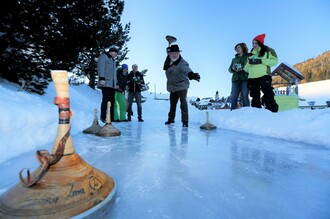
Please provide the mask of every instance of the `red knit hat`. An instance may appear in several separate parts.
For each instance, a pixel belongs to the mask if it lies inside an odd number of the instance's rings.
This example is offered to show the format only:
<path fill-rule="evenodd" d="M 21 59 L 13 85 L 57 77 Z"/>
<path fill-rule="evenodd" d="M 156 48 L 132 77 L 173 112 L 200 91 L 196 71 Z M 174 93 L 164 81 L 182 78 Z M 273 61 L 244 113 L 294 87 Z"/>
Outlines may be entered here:
<path fill-rule="evenodd" d="M 263 44 L 264 44 L 264 40 L 266 35 L 264 34 L 259 34 L 261 35 L 257 35 L 253 40 L 257 40 Z"/>

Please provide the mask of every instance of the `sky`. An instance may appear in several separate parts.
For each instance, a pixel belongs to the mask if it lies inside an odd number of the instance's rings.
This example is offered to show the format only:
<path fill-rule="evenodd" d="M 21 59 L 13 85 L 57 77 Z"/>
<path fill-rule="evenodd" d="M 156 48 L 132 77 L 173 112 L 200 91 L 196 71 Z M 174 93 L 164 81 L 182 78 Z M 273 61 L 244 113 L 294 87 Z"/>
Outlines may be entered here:
<path fill-rule="evenodd" d="M 221 96 L 229 96 L 231 88 L 231 75 L 227 70 L 235 54 L 234 47 L 237 43 L 245 42 L 250 50 L 252 46 L 252 39 L 261 33 L 266 33 L 265 44 L 276 50 L 279 59 L 279 63 L 284 62 L 293 65 L 315 57 L 330 49 L 330 0 L 281 0 L 267 1 L 257 0 L 253 1 L 237 0 L 228 1 L 218 0 L 125 0 L 125 6 L 122 18 L 122 24 L 131 23 L 130 35 L 131 39 L 127 45 L 130 51 L 127 56 L 129 59 L 125 61 L 130 67 L 134 63 L 138 64 L 140 70 L 148 69 L 145 80 L 150 83 L 150 89 L 159 93 L 166 93 L 166 77 L 162 69 L 166 54 L 165 50 L 168 44 L 164 36 L 169 35 L 175 36 L 180 47 L 182 56 L 190 65 L 191 69 L 201 74 L 201 82 L 191 81 L 188 96 L 209 97 L 214 97 L 217 90 Z"/>
<path fill-rule="evenodd" d="M 29 93 L 25 91 L 18 92 L 18 85 L 9 82 L 0 78 L 0 105 L 6 107 L 0 107 L 0 163 L 19 155 L 32 150 L 43 149 L 51 150 L 50 145 L 53 145 L 56 136 L 58 125 L 58 107 L 52 103 L 56 95 L 53 81 L 49 86 L 43 96 Z M 210 122 L 222 130 L 232 130 L 250 135 L 264 136 L 291 141 L 308 143 L 313 147 L 324 147 L 330 149 L 330 143 L 329 139 L 330 133 L 330 108 L 317 110 L 303 109 L 294 109 L 272 114 L 269 110 L 246 107 L 234 111 L 226 110 L 209 110 Z M 101 101 L 101 94 L 100 90 L 93 90 L 85 84 L 80 86 L 69 86 L 70 105 L 73 112 L 71 131 L 72 136 L 76 135 L 92 125 L 94 117 L 94 108 L 99 109 Z M 153 122 L 159 122 L 162 126 L 167 119 L 167 115 L 169 108 L 169 102 L 162 100 L 154 100 L 154 95 L 147 92 L 143 92 L 143 96 L 147 97 L 147 101 L 142 106 L 144 123 Z M 202 111 L 189 104 L 189 130 L 199 130 L 199 126 L 206 123 L 206 110 Z M 317 92 L 319 86 L 317 82 L 309 83 L 308 89 L 304 92 L 307 97 L 316 99 L 319 97 L 323 97 L 323 105 L 329 96 L 324 96 L 324 92 L 322 93 Z M 180 120 L 180 107 L 177 107 L 177 116 L 175 125 L 181 127 Z M 136 115 L 136 105 L 133 103 L 133 111 Z M 134 117 L 132 123 L 137 122 Z M 314 85 L 314 89 L 310 88 Z M 102 126 L 104 124 L 99 121 Z"/>

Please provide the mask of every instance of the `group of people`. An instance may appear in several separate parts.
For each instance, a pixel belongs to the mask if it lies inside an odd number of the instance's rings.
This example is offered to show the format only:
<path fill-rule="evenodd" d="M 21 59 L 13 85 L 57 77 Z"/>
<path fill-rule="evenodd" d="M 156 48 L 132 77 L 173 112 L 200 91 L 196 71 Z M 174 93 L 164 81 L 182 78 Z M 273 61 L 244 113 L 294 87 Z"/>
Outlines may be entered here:
<path fill-rule="evenodd" d="M 261 108 L 263 104 L 265 108 L 273 112 L 277 112 L 279 107 L 275 100 L 273 90 L 270 66 L 275 66 L 278 62 L 277 54 L 274 50 L 264 44 L 265 34 L 261 34 L 252 39 L 253 47 L 249 53 L 245 43 L 240 43 L 235 46 L 236 55 L 232 60 L 228 71 L 232 73 L 231 108 L 232 110 L 236 109 L 239 95 L 241 95 L 243 106 L 250 106 L 249 94 L 252 97 L 251 106 Z M 97 68 L 99 77 L 98 86 L 102 91 L 101 116 L 101 121 L 106 122 L 107 102 L 112 102 L 110 109 L 111 121 L 131 121 L 133 99 L 135 98 L 137 105 L 138 121 L 143 122 L 142 116 L 141 93 L 141 87 L 144 83 L 143 75 L 139 72 L 136 64 L 132 65 L 132 70 L 128 75 L 128 66 L 124 63 L 117 71 L 115 59 L 118 52 L 117 48 L 112 47 L 106 53 L 99 55 Z M 167 90 L 170 94 L 170 107 L 167 120 L 164 125 L 169 125 L 175 122 L 176 108 L 180 99 L 181 118 L 182 126 L 187 128 L 189 123 L 187 96 L 190 80 L 200 81 L 200 74 L 193 72 L 189 66 L 188 62 L 184 60 L 180 53 L 179 45 L 175 44 L 167 47 L 167 56 L 165 60 L 163 69 L 165 72 L 167 80 Z M 126 107 L 125 91 L 128 91 L 127 105 Z M 261 90 L 264 96 L 261 99 Z M 127 111 L 127 119 L 125 115 Z"/>
<path fill-rule="evenodd" d="M 138 122 L 143 122 L 142 115 L 142 103 L 141 99 L 142 97 L 141 93 L 142 87 L 145 84 L 143 76 L 138 70 L 138 65 L 134 64 L 132 66 L 132 71 L 128 73 L 128 64 L 122 64 L 117 70 L 115 59 L 118 53 L 118 49 L 112 46 L 109 50 L 102 54 L 98 57 L 97 68 L 99 78 L 97 86 L 101 89 L 102 93 L 101 110 L 100 118 L 102 122 L 106 123 L 107 109 L 107 105 L 110 100 L 110 120 L 116 122 L 124 122 L 131 121 L 131 117 L 133 114 L 132 105 L 134 97 L 137 105 Z M 128 92 L 127 100 L 126 102 L 125 92 Z"/>
<path fill-rule="evenodd" d="M 132 106 L 133 100 L 136 99 L 137 107 L 138 121 L 143 123 L 142 114 L 142 97 L 141 93 L 142 87 L 145 84 L 143 76 L 138 70 L 138 66 L 135 64 L 132 65 L 132 71 L 128 74 L 128 67 L 126 63 L 117 69 L 115 59 L 117 55 L 118 51 L 115 47 L 111 47 L 108 51 L 102 54 L 98 58 L 97 68 L 99 78 L 97 86 L 101 89 L 102 93 L 101 112 L 100 118 L 102 122 L 106 123 L 107 104 L 110 100 L 111 105 L 110 108 L 111 121 L 119 122 L 124 121 L 131 121 L 131 116 L 133 115 Z M 167 79 L 167 89 L 170 93 L 170 110 L 168 114 L 168 120 L 164 123 L 167 125 L 174 123 L 177 104 L 180 98 L 180 103 L 182 122 L 182 127 L 188 127 L 188 111 L 187 94 L 189 86 L 189 80 L 200 80 L 200 75 L 191 70 L 188 63 L 181 57 L 180 52 L 181 52 L 178 45 L 173 45 L 167 48 L 167 57 L 165 61 L 164 68 Z M 128 91 L 127 102 L 127 107 L 126 104 L 125 91 Z"/>
<path fill-rule="evenodd" d="M 231 96 L 232 100 L 231 105 L 231 110 L 236 109 L 239 95 L 242 97 L 243 106 L 250 106 L 249 93 L 252 99 L 251 107 L 261 108 L 263 104 L 270 112 L 277 112 L 279 107 L 275 100 L 272 84 L 271 71 L 271 67 L 276 65 L 279 62 L 275 50 L 269 47 L 264 44 L 265 34 L 260 34 L 252 40 L 253 47 L 249 53 L 245 43 L 240 43 L 235 46 L 236 55 L 232 60 L 229 68 L 229 72 L 233 73 L 232 80 L 232 85 Z M 195 73 L 190 69 L 189 65 L 182 57 L 180 53 L 181 51 L 178 45 L 172 45 L 167 48 L 167 56 L 165 60 L 163 70 L 165 70 L 167 81 L 167 90 L 170 94 L 170 109 L 168 115 L 168 120 L 164 123 L 168 125 L 175 122 L 175 113 L 178 100 L 180 100 L 181 115 L 182 127 L 188 127 L 188 117 L 187 94 L 189 86 L 189 80 L 195 80 L 200 81 L 200 77 L 199 73 Z M 261 92 L 263 93 L 263 97 L 261 99 Z"/>
<path fill-rule="evenodd" d="M 233 74 L 232 77 L 231 102 L 231 110 L 237 109 L 238 98 L 240 94 L 241 96 L 243 107 L 250 106 L 249 93 L 251 97 L 251 107 L 261 108 L 263 104 L 265 108 L 273 112 L 278 112 L 279 107 L 275 100 L 272 84 L 271 71 L 270 67 L 274 66 L 279 62 L 275 50 L 269 47 L 264 44 L 266 34 L 259 34 L 252 41 L 253 47 L 249 53 L 245 43 L 238 43 L 235 47 L 236 54 L 229 67 L 229 72 Z M 263 94 L 261 99 L 261 90 Z"/>

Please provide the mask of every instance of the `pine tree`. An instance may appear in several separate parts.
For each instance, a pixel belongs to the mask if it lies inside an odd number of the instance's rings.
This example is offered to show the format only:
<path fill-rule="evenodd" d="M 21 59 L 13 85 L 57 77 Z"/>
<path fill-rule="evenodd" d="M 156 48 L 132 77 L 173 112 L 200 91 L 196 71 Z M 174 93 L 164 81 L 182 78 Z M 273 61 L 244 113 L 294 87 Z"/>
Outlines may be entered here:
<path fill-rule="evenodd" d="M 37 3 L 32 6 L 27 2 L 11 1 L 10 4 L 5 6 L 2 14 L 1 12 L 1 30 L 4 34 L 0 38 L 1 45 L 5 45 L 1 47 L 0 70 L 0 76 L 9 80 L 10 81 L 17 83 L 22 80 L 26 82 L 25 90 L 41 94 L 43 93 L 49 82 L 50 78 L 49 73 L 44 67 L 47 62 L 44 59 L 42 48 L 42 44 L 39 44 L 40 39 L 40 33 L 43 29 L 43 25 L 47 25 L 46 16 L 42 17 L 43 14 L 40 15 L 40 8 Z"/>
<path fill-rule="evenodd" d="M 111 0 L 107 1 L 99 0 L 90 0 L 48 1 L 46 5 L 44 1 L 38 0 L 26 0 L 24 1 L 11 1 L 9 6 L 5 7 L 4 13 L 1 13 L 1 32 L 6 33 L 0 36 L 0 48 L 2 53 L 0 61 L 0 76 L 17 83 L 20 79 L 26 81 L 26 85 L 24 89 L 36 93 L 43 94 L 50 80 L 49 70 L 54 69 L 62 69 L 70 71 L 78 75 L 87 75 L 95 85 L 96 65 L 96 58 L 103 49 L 110 45 L 116 45 L 121 51 L 123 60 L 127 53 L 127 49 L 125 45 L 129 40 L 128 34 L 130 23 L 123 28 L 120 22 L 120 16 L 123 12 L 124 2 L 120 0 Z"/>
<path fill-rule="evenodd" d="M 102 7 L 102 11 L 94 10 L 94 14 L 91 14 L 91 11 L 88 11 L 91 18 L 90 21 L 95 21 L 94 25 L 87 27 L 92 29 L 86 32 L 91 34 L 86 36 L 86 41 L 91 43 L 92 45 L 88 47 L 85 47 L 79 55 L 79 59 L 75 71 L 77 75 L 81 75 L 86 76 L 89 80 L 89 87 L 95 88 L 97 80 L 97 68 L 96 70 L 97 57 L 108 48 L 111 46 L 116 46 L 119 50 L 117 60 L 117 64 L 126 59 L 128 51 L 126 44 L 130 39 L 128 35 L 130 28 L 130 24 L 126 24 L 124 28 L 121 23 L 121 17 L 124 7 L 124 2 L 119 0 L 112 0 L 110 1 L 106 1 Z M 91 2 L 95 2 L 92 0 L 86 0 Z"/>

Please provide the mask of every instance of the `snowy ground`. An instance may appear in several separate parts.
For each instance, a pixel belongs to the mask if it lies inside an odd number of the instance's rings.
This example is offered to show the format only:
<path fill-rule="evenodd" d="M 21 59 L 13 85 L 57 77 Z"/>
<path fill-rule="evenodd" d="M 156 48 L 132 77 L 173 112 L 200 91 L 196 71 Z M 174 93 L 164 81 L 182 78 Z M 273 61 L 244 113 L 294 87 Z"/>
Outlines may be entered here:
<path fill-rule="evenodd" d="M 301 99 L 305 99 L 305 101 L 300 101 L 299 104 L 301 106 L 309 106 L 308 102 L 311 101 L 315 101 L 315 105 L 326 105 L 326 101 L 330 101 L 330 80 L 325 80 L 321 81 L 306 83 L 299 85 L 299 94 Z"/>
<path fill-rule="evenodd" d="M 219 128 L 212 131 L 200 130 L 199 126 L 205 123 L 205 112 L 190 106 L 190 119 L 189 128 L 181 128 L 179 110 L 175 125 L 164 126 L 169 106 L 169 101 L 148 99 L 143 105 L 143 116 L 146 122 L 138 123 L 135 115 L 130 123 L 113 123 L 123 134 L 118 137 L 104 138 L 85 134 L 81 131 L 90 126 L 93 120 L 93 108 L 99 108 L 100 92 L 91 90 L 86 86 L 70 87 L 71 108 L 74 112 L 71 134 L 76 152 L 90 164 L 113 177 L 117 185 L 117 191 L 109 218 L 300 218 L 328 218 L 330 214 L 330 122 L 330 109 L 314 110 L 298 109 L 275 113 L 271 113 L 263 109 L 245 108 L 233 111 L 224 110 L 210 111 L 210 121 Z M 41 97 L 16 91 L 15 85 L 1 82 L 0 89 L 0 154 L 0 175 L 7 179 L 0 182 L 0 194 L 19 181 L 18 174 L 22 168 L 34 169 L 38 167 L 34 152 L 39 149 L 51 149 L 57 130 L 57 107 L 52 104 L 55 93 L 51 85 L 48 93 Z M 136 104 L 133 109 L 136 114 Z"/>

